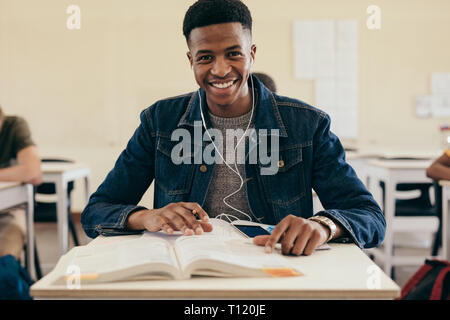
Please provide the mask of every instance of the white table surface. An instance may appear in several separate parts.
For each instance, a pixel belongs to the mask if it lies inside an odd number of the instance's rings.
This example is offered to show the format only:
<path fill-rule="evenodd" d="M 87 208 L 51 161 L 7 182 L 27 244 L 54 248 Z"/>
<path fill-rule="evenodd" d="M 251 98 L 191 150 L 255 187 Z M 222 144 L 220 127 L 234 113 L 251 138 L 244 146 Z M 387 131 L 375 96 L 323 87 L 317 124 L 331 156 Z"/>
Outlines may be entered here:
<path fill-rule="evenodd" d="M 64 285 L 51 285 L 61 270 L 54 270 L 31 287 L 31 293 L 36 299 L 59 298 L 75 299 L 84 298 L 126 298 L 130 299 L 141 298 L 188 298 L 260 298 L 265 299 L 288 298 L 321 298 L 328 299 L 335 298 L 342 299 L 346 298 L 367 299 L 392 299 L 398 297 L 400 293 L 400 288 L 354 244 L 330 244 L 331 250 L 320 250 L 309 256 L 289 257 L 290 262 L 296 264 L 304 275 L 299 277 L 275 278 L 230 278 L 198 277 L 187 280 L 170 280 L 128 281 L 100 284 L 82 285 L 80 289 L 69 289 Z M 100 236 L 87 245 L 98 246 L 109 241 L 121 241 L 131 239 L 139 236 L 133 236 L 107 237 Z M 57 265 L 61 268 L 66 267 L 70 257 L 68 253 L 62 257 L 63 263 Z"/>

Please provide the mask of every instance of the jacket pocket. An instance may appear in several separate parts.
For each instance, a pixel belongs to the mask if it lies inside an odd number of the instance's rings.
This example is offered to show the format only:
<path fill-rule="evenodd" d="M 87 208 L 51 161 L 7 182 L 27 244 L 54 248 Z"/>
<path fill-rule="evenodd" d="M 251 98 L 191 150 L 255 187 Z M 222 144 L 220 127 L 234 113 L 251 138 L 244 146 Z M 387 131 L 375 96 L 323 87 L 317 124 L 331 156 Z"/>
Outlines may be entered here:
<path fill-rule="evenodd" d="M 277 165 L 277 170 L 275 174 L 267 175 L 261 175 L 262 180 L 268 197 L 268 202 L 274 204 L 284 207 L 287 207 L 302 198 L 305 194 L 305 183 L 304 170 L 301 147 L 297 147 L 293 148 L 289 148 L 279 151 L 279 159 Z M 268 164 L 264 166 L 260 164 L 260 169 L 267 168 Z"/>
<path fill-rule="evenodd" d="M 179 164 L 174 163 L 172 156 L 172 150 L 178 153 L 177 149 L 180 149 L 177 141 L 172 141 L 166 138 L 159 138 L 157 145 L 156 161 L 155 170 L 156 168 L 155 177 L 155 185 L 159 186 L 167 195 L 180 195 L 189 193 L 191 188 L 194 171 L 194 165 L 191 161 L 184 161 Z M 191 154 L 187 154 L 183 156 L 190 158 Z M 185 159 L 189 160 L 193 159 Z"/>

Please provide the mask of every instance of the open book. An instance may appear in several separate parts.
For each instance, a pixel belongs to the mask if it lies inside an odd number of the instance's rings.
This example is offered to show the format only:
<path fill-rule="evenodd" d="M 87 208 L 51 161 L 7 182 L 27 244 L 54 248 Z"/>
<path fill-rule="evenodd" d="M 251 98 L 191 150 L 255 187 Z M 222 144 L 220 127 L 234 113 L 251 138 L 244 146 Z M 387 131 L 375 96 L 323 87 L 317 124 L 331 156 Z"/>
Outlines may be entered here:
<path fill-rule="evenodd" d="M 187 279 L 193 276 L 237 277 L 265 277 L 298 276 L 302 275 L 300 271 L 290 265 L 289 261 L 278 252 L 270 254 L 264 253 L 264 248 L 253 244 L 251 239 L 245 239 L 226 222 L 211 218 L 214 229 L 211 233 L 190 236 L 176 235 L 168 235 L 161 232 L 154 233 L 146 232 L 138 237 L 112 237 L 99 244 L 76 247 L 71 250 L 58 263 L 65 263 L 55 268 L 60 273 L 70 269 L 70 273 L 60 274 L 54 284 L 64 284 L 70 277 L 79 276 L 80 283 L 114 282 L 112 281 L 147 279 Z"/>

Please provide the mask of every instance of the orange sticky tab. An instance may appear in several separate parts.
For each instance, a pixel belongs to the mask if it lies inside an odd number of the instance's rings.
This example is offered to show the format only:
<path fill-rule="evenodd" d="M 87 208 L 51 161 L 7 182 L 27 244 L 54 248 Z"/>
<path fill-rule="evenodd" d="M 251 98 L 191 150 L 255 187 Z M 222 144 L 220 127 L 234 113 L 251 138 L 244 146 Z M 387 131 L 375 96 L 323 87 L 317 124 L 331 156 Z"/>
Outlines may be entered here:
<path fill-rule="evenodd" d="M 66 281 L 70 279 L 76 279 L 77 277 L 81 280 L 88 281 L 92 281 L 96 280 L 99 276 L 98 274 L 94 273 L 93 274 L 89 274 L 75 275 L 65 276 L 64 278 Z"/>
<path fill-rule="evenodd" d="M 303 274 L 291 268 L 262 268 L 262 271 L 267 274 L 268 274 L 273 277 L 287 277 L 298 276 L 302 276 Z"/>

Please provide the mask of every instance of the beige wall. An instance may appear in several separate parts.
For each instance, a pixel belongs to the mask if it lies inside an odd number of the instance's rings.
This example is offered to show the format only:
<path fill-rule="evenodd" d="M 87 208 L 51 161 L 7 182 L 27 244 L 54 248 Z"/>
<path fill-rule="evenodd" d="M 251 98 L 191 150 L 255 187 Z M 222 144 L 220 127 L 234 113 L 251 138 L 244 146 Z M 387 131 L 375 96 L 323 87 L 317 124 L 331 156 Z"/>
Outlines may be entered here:
<path fill-rule="evenodd" d="M 0 0 L 0 101 L 6 113 L 22 115 L 28 120 L 42 155 L 68 157 L 89 164 L 92 169 L 91 192 L 95 190 L 112 166 L 137 125 L 140 111 L 158 99 L 190 91 L 196 87 L 185 53 L 187 49 L 181 30 L 185 11 L 193 1 L 173 0 L 136 0 L 124 1 L 88 0 Z M 419 150 L 439 147 L 439 125 L 449 123 L 449 119 L 418 119 L 414 112 L 414 98 L 430 92 L 430 72 L 450 72 L 450 0 L 400 0 L 378 1 L 350 0 L 246 0 L 254 18 L 254 42 L 258 47 L 254 70 L 267 72 L 275 78 L 280 94 L 296 97 L 314 105 L 313 82 L 294 80 L 293 73 L 292 23 L 296 19 L 357 19 L 359 29 L 359 137 L 356 143 L 361 146 L 408 146 Z M 81 7 L 81 30 L 70 31 L 66 27 L 66 7 L 75 3 Z M 368 30 L 366 26 L 366 7 L 372 4 L 380 6 L 382 14 L 381 30 Z M 74 208 L 80 211 L 83 206 L 81 185 L 75 191 Z M 151 205 L 152 197 L 149 191 L 142 200 L 143 205 Z"/>

